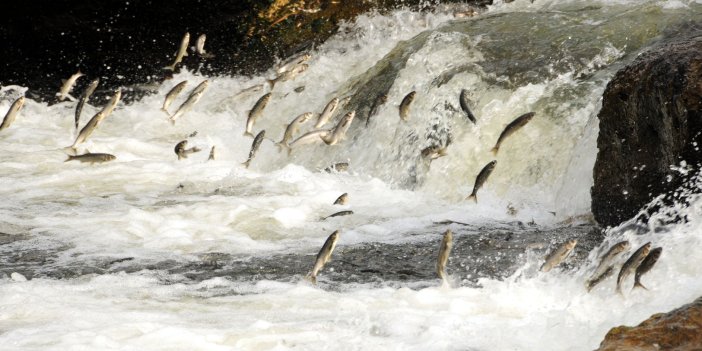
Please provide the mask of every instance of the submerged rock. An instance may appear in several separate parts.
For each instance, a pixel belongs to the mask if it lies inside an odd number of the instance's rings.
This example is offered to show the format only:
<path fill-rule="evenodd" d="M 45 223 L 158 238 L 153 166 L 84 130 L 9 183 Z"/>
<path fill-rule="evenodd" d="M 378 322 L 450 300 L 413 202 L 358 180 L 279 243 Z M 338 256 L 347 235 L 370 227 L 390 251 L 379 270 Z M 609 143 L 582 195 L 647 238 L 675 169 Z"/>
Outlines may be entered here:
<path fill-rule="evenodd" d="M 642 54 L 631 64 L 618 72 L 608 85 L 603 96 L 602 108 L 599 114 L 600 132 L 597 143 L 599 150 L 593 172 L 594 184 L 592 191 L 592 211 L 598 223 L 604 226 L 613 226 L 636 215 L 643 207 L 660 194 L 669 194 L 677 190 L 687 179 L 686 175 L 693 175 L 700 168 L 702 135 L 702 34 L 669 40 Z"/>
<path fill-rule="evenodd" d="M 600 345 L 599 351 L 620 350 L 676 350 L 680 351 L 691 350 L 699 350 L 702 345 L 702 296 L 693 302 L 667 313 L 656 314 L 635 327 L 622 326 L 613 328 L 609 331 Z"/>

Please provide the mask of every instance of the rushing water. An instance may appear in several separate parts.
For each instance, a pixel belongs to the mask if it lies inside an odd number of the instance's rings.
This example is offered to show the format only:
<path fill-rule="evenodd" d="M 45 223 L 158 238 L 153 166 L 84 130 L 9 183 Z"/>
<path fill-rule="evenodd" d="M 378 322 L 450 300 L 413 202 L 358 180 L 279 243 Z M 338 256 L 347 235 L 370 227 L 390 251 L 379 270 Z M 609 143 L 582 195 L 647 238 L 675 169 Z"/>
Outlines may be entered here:
<path fill-rule="evenodd" d="M 17 121 L 0 135 L 0 345 L 7 350 L 48 349 L 210 350 L 365 349 L 585 350 L 596 348 L 609 327 L 632 323 L 689 302 L 702 292 L 701 201 L 692 196 L 689 205 L 669 208 L 664 215 L 688 217 L 687 224 L 637 226 L 629 224 L 603 232 L 591 225 L 589 209 L 601 94 L 611 76 L 655 40 L 674 35 L 702 19 L 702 6 L 694 2 L 527 2 L 496 5 L 475 18 L 455 19 L 450 11 L 361 16 L 312 53 L 309 69 L 294 80 L 278 83 L 255 131 L 266 129 L 266 138 L 248 170 L 241 165 L 248 155 L 252 139 L 242 136 L 248 111 L 268 87 L 241 92 L 265 82 L 273 73 L 258 77 L 204 77 L 185 69 L 153 93 L 129 105 L 121 104 L 80 149 L 115 154 L 116 161 L 95 165 L 67 162 L 64 148 L 73 142 L 73 101 L 49 105 L 28 100 Z M 649 290 L 625 291 L 625 297 L 615 295 L 612 279 L 587 294 L 583 286 L 599 253 L 623 238 L 637 247 L 647 241 L 664 248 L 660 261 L 643 280 Z M 335 146 L 302 146 L 289 156 L 273 145 L 282 138 L 285 123 L 304 111 L 320 112 L 332 97 L 348 98 L 334 120 L 353 108 L 358 112 L 345 141 Z M 172 126 L 159 108 L 170 87 L 187 78 L 190 89 L 206 78 L 211 83 L 200 102 Z M 338 228 L 342 233 L 331 263 L 321 273 L 316 287 L 303 279 L 325 237 Z M 449 227 L 456 233 L 449 268 L 452 288 L 441 288 L 434 269 L 441 233 Z M 575 252 L 563 266 L 547 274 L 537 272 L 545 252 L 572 237 L 580 240 Z M 529 110 L 537 114 L 529 124 L 506 141 L 496 157 L 489 152 L 506 123 Z M 499 162 L 475 203 L 465 200 L 480 169 L 494 158 Z M 427 164 L 418 154 L 427 146 L 448 144 L 448 155 Z M 178 162 L 173 147 L 183 139 L 204 150 Z M 459 109 L 459 90 L 466 89 L 478 124 L 472 124 Z M 397 105 L 409 91 L 417 91 L 407 123 L 400 120 Z M 26 88 L 2 87 L 0 111 L 4 111 Z M 366 125 L 368 111 L 380 93 L 388 99 Z M 347 172 L 321 171 L 337 161 L 350 163 Z M 351 199 L 346 206 L 331 205 L 345 191 Z M 354 210 L 354 215 L 320 219 L 340 210 Z M 83 111 L 83 123 L 99 109 L 90 105 Z M 217 160 L 207 161 L 208 151 L 214 144 Z"/>

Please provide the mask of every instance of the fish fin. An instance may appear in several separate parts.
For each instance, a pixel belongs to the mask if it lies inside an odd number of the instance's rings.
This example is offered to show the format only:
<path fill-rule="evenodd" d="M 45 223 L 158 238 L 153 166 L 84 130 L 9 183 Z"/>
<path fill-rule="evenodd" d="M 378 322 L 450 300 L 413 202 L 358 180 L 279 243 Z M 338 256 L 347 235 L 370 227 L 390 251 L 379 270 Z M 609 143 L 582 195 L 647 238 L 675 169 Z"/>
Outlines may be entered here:
<path fill-rule="evenodd" d="M 242 163 L 242 165 L 246 166 L 244 167 L 248 169 L 251 161 L 251 159 L 248 159 L 248 160 Z"/>
<path fill-rule="evenodd" d="M 648 290 L 645 286 L 638 281 L 636 281 L 632 289 L 632 290 L 638 287 L 642 288 L 646 290 Z"/>
<path fill-rule="evenodd" d="M 243 134 L 243 136 L 255 137 L 253 134 L 247 131 L 246 130 Z"/>
<path fill-rule="evenodd" d="M 476 204 L 477 202 L 477 195 L 473 193 L 472 194 L 468 196 L 465 200 L 473 200 Z"/>
<path fill-rule="evenodd" d="M 173 71 L 175 70 L 175 66 L 173 65 L 169 66 L 168 66 L 161 68 L 164 70 L 168 70 Z"/>
<path fill-rule="evenodd" d="M 279 142 L 275 144 L 278 147 L 278 151 L 281 152 L 286 149 L 290 150 L 290 147 L 284 143 L 283 142 Z"/>
<path fill-rule="evenodd" d="M 70 153 L 74 155 L 77 153 L 77 148 L 76 150 L 75 144 L 68 146 L 62 149 L 65 152 Z"/>
<path fill-rule="evenodd" d="M 64 161 L 64 163 L 72 160 L 75 159 L 75 156 L 70 155 L 66 155 L 69 157 Z"/>
<path fill-rule="evenodd" d="M 272 90 L 277 81 L 275 80 L 277 79 L 268 80 L 267 78 L 267 81 L 271 87 L 271 91 Z"/>
<path fill-rule="evenodd" d="M 494 155 L 496 156 L 499 150 L 499 146 L 496 146 L 492 148 L 490 152 Z"/>
<path fill-rule="evenodd" d="M 615 290 L 620 296 L 624 296 L 622 291 L 621 289 L 621 285 L 619 281 L 618 283 Z"/>
<path fill-rule="evenodd" d="M 169 111 L 166 109 L 162 107 L 161 110 L 162 111 L 168 115 L 170 116 L 171 115 Z"/>
<path fill-rule="evenodd" d="M 316 280 L 316 276 L 314 276 L 310 273 L 308 273 L 305 277 L 305 279 L 309 281 L 314 285 L 316 285 L 317 281 Z"/>

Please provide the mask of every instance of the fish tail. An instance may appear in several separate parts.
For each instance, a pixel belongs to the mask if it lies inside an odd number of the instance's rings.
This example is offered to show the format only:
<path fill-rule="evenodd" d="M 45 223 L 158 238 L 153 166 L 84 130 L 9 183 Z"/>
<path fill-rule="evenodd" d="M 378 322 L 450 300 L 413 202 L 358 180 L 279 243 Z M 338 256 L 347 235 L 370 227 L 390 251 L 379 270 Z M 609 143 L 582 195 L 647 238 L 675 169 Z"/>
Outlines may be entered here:
<path fill-rule="evenodd" d="M 170 66 L 163 67 L 164 70 L 168 70 L 173 71 L 175 70 L 175 63 L 174 65 L 170 65 Z"/>
<path fill-rule="evenodd" d="M 305 279 L 309 281 L 314 285 L 316 285 L 317 281 L 316 280 L 316 276 L 311 274 L 312 273 L 308 273 L 305 277 Z"/>
<path fill-rule="evenodd" d="M 242 165 L 246 166 L 244 167 L 248 169 L 251 161 L 251 159 L 248 159 L 248 160 L 242 163 Z"/>
<path fill-rule="evenodd" d="M 167 109 L 162 107 L 161 110 L 162 111 L 168 115 L 170 116 L 171 115 Z"/>
<path fill-rule="evenodd" d="M 251 133 L 247 131 L 246 130 L 243 134 L 243 136 L 246 136 L 253 137 L 255 136 Z"/>
<path fill-rule="evenodd" d="M 645 289 L 643 290 L 648 290 L 644 285 L 640 283 L 640 281 L 636 280 L 638 281 L 635 281 L 634 285 L 632 289 L 632 290 L 638 287 L 641 288 Z"/>
<path fill-rule="evenodd" d="M 65 159 L 64 163 L 75 159 L 77 157 L 70 155 L 66 155 L 68 156 L 66 160 Z"/>
<path fill-rule="evenodd" d="M 616 291 L 620 296 L 623 296 L 623 293 L 621 289 L 621 285 L 620 282 L 618 282 L 616 288 L 615 292 Z"/>
<path fill-rule="evenodd" d="M 279 150 L 277 151 L 281 152 L 286 149 L 289 151 L 290 151 L 290 147 L 284 143 L 283 142 L 279 142 L 275 144 L 277 146 Z"/>
<path fill-rule="evenodd" d="M 491 149 L 491 153 L 496 156 L 499 150 L 499 146 L 496 145 L 496 146 Z"/>
<path fill-rule="evenodd" d="M 473 193 L 472 193 L 464 200 L 473 200 L 476 204 L 477 202 L 477 194 Z"/>
<path fill-rule="evenodd" d="M 271 91 L 276 83 L 276 79 L 271 79 L 273 80 L 267 80 L 267 81 L 270 85 L 271 87 Z"/>

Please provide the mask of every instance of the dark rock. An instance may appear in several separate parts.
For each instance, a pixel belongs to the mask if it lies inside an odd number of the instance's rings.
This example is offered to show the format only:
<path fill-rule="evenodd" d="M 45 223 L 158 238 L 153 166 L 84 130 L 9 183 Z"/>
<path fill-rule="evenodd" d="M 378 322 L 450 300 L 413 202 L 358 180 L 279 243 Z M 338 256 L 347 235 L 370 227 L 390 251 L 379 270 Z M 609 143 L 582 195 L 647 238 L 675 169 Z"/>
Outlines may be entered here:
<path fill-rule="evenodd" d="M 642 54 L 631 64 L 618 72 L 608 85 L 603 96 L 603 105 L 599 114 L 600 130 L 597 144 L 599 150 L 593 172 L 594 184 L 592 191 L 592 211 L 597 222 L 604 226 L 613 226 L 636 215 L 643 207 L 660 194 L 669 194 L 668 200 L 672 200 L 672 193 L 685 183 L 687 177 L 672 168 L 685 162 L 693 175 L 699 169 L 701 156 L 699 149 L 702 144 L 702 34 L 669 40 Z"/>
<path fill-rule="evenodd" d="M 635 327 L 622 326 L 613 328 L 609 331 L 600 345 L 599 351 L 620 350 L 676 350 L 680 351 L 691 350 L 699 350 L 702 346 L 702 297 L 689 304 L 667 313 L 656 314 Z"/>

